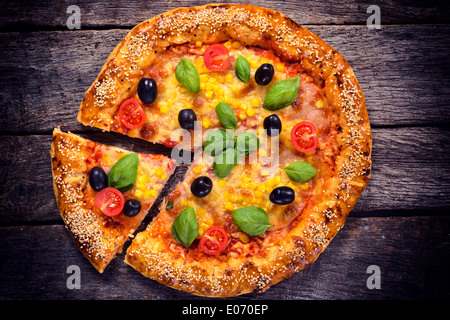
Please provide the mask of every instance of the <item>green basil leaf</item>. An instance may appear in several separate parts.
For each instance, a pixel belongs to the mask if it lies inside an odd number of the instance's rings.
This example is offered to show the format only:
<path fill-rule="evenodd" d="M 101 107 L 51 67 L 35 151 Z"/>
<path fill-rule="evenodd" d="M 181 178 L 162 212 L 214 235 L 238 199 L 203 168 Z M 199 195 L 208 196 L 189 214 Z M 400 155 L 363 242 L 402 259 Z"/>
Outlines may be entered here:
<path fill-rule="evenodd" d="M 240 155 L 245 155 L 252 151 L 254 151 L 258 150 L 259 146 L 259 140 L 255 134 L 248 132 L 243 132 L 237 137 L 236 148 L 239 156 Z"/>
<path fill-rule="evenodd" d="M 108 186 L 113 187 L 117 189 L 122 192 L 126 192 L 132 188 L 136 182 L 137 174 L 138 173 L 139 157 L 137 153 L 130 153 L 120 158 L 110 170 L 107 175 L 108 179 Z"/>
<path fill-rule="evenodd" d="M 276 83 L 267 93 L 264 100 L 263 107 L 268 110 L 273 111 L 281 109 L 286 107 L 292 104 L 296 100 L 300 86 L 300 76 L 296 76 L 298 77 L 282 80 Z"/>
<path fill-rule="evenodd" d="M 243 56 L 239 55 L 235 62 L 235 71 L 238 78 L 242 81 L 246 83 L 248 83 L 250 75 L 250 68 L 248 60 Z"/>
<path fill-rule="evenodd" d="M 218 155 L 215 158 L 213 166 L 213 169 L 216 176 L 217 177 L 221 179 L 226 177 L 230 174 L 232 170 L 237 164 L 237 153 L 235 148 L 228 148 Z"/>
<path fill-rule="evenodd" d="M 191 207 L 187 207 L 177 216 L 172 225 L 172 234 L 175 240 L 181 244 L 182 244 L 187 250 L 198 235 L 198 223 L 196 219 L 196 215 L 195 210 Z"/>
<path fill-rule="evenodd" d="M 215 109 L 219 120 L 224 127 L 228 129 L 237 129 L 237 119 L 231 107 L 226 103 L 222 101 L 222 102 L 218 103 Z"/>
<path fill-rule="evenodd" d="M 181 59 L 177 66 L 175 71 L 175 75 L 177 79 L 183 86 L 185 88 L 191 92 L 195 93 L 199 92 L 200 88 L 200 81 L 199 77 L 198 72 L 195 66 L 190 60 L 186 59 Z"/>
<path fill-rule="evenodd" d="M 254 236 L 262 234 L 270 227 L 272 226 L 269 221 L 267 213 L 263 209 L 256 207 L 251 206 L 249 207 L 244 207 L 233 211 L 232 216 L 233 220 L 240 229 L 247 234 L 251 236 Z"/>
<path fill-rule="evenodd" d="M 206 141 L 204 145 L 204 150 L 205 154 L 213 155 L 217 155 L 227 148 L 234 147 L 234 134 L 224 129 L 221 129 L 210 132 L 208 135 Z"/>
<path fill-rule="evenodd" d="M 173 209 L 173 201 L 168 201 L 167 206 L 166 204 L 166 209 L 167 211 Z"/>
<path fill-rule="evenodd" d="M 301 183 L 305 183 L 309 181 L 313 178 L 316 177 L 317 173 L 314 167 L 308 163 L 306 162 L 301 161 L 297 161 L 290 164 L 286 167 L 284 169 L 288 176 L 292 181 Z"/>

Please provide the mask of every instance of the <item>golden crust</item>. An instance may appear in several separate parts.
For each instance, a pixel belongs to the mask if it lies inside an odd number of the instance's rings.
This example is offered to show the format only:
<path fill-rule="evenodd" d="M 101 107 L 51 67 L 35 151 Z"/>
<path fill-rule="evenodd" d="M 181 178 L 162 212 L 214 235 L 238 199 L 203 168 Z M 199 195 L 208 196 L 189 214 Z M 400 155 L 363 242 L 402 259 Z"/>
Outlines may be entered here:
<path fill-rule="evenodd" d="M 314 193 L 321 194 L 320 202 L 307 206 L 296 225 L 281 235 L 283 240 L 267 249 L 264 258 L 254 256 L 247 258 L 229 258 L 224 262 L 212 259 L 204 263 L 188 261 L 166 249 L 163 239 L 151 235 L 148 231 L 139 233 L 128 250 L 126 262 L 144 275 L 171 287 L 203 296 L 224 297 L 253 292 L 263 292 L 271 286 L 313 263 L 337 233 L 343 226 L 347 216 L 369 181 L 371 165 L 371 131 L 363 93 L 349 64 L 339 53 L 315 35 L 278 12 L 253 6 L 231 5 L 208 5 L 197 7 L 176 9 L 155 17 L 136 26 L 122 41 L 110 55 L 99 76 L 87 92 L 80 107 L 78 118 L 83 124 L 96 126 L 108 131 L 113 129 L 106 113 L 112 117 L 120 104 L 137 85 L 132 79 L 139 76 L 154 58 L 156 51 L 162 50 L 173 44 L 192 43 L 199 39 L 204 43 L 215 43 L 233 38 L 248 46 L 257 46 L 271 50 L 285 61 L 298 61 L 309 74 L 324 82 L 326 97 L 339 115 L 337 123 L 340 129 L 337 138 L 340 152 L 336 158 L 336 175 Z M 121 84 L 119 78 L 114 76 L 114 69 L 124 66 L 132 69 L 127 70 L 130 81 Z"/>
<path fill-rule="evenodd" d="M 121 154 L 130 152 L 116 147 L 99 144 L 70 133 L 65 133 L 56 128 L 53 133 L 51 152 L 53 186 L 58 207 L 62 218 L 74 241 L 82 253 L 101 274 L 115 256 L 121 250 L 124 243 L 142 221 L 156 198 L 155 196 L 147 200 L 141 200 L 142 210 L 137 216 L 130 218 L 120 215 L 116 217 L 107 217 L 96 210 L 93 203 L 94 194 L 88 185 L 88 174 L 90 169 L 88 163 L 92 161 L 93 150 L 99 150 L 108 154 L 117 153 Z M 169 167 L 167 175 L 173 173 L 175 166 L 171 160 L 163 156 L 151 157 L 144 160 L 139 160 L 158 167 L 165 165 Z M 167 178 L 159 181 L 162 187 Z"/>

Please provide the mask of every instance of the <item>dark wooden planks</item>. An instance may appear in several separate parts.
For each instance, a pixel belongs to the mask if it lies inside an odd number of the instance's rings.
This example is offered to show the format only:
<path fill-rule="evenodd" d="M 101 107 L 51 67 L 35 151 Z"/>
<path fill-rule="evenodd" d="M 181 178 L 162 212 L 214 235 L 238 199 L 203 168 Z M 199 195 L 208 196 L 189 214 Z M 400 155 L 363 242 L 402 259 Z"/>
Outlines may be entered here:
<path fill-rule="evenodd" d="M 450 114 L 447 110 L 450 106 L 450 65 L 441 62 L 450 60 L 450 26 L 394 26 L 384 27 L 380 30 L 369 30 L 364 26 L 339 27 L 335 26 L 310 27 L 310 29 L 343 54 L 352 66 L 364 92 L 371 122 L 375 126 L 413 125 L 450 123 Z M 126 34 L 128 30 L 109 30 L 103 31 L 12 33 L 0 34 L 0 54 L 3 58 L 0 62 L 0 72 L 3 78 L 0 94 L 0 131 L 4 134 L 12 133 L 29 134 L 50 133 L 54 127 L 60 125 L 71 130 L 82 131 L 94 131 L 77 122 L 76 115 L 84 93 L 96 77 L 107 56 Z"/>
<path fill-rule="evenodd" d="M 388 212 L 394 216 L 398 210 L 442 209 L 450 207 L 450 152 L 448 148 L 450 144 L 450 129 L 435 127 L 417 128 L 381 128 L 373 130 L 373 157 L 372 179 L 351 215 L 357 216 L 380 212 Z M 0 184 L 0 225 L 11 225 L 45 223 L 61 223 L 52 187 L 50 152 L 51 135 L 40 135 L 38 136 L 4 136 L 0 141 L 0 147 L 3 151 L 0 155 L 0 173 L 6 183 Z M 108 134 L 97 133 L 83 135 L 96 141 L 119 146 L 139 152 L 160 153 L 170 156 L 171 149 L 112 133 Z M 184 171 L 180 170 L 176 178 L 182 178 Z M 156 208 L 152 213 L 156 213 Z"/>
<path fill-rule="evenodd" d="M 86 29 L 100 27 L 131 27 L 156 15 L 174 8 L 206 4 L 210 2 L 188 0 L 139 2 L 124 0 L 111 1 L 107 0 L 96 1 L 88 0 L 78 1 L 74 3 L 69 1 L 60 1 L 56 2 L 47 0 L 37 2 L 20 0 L 22 1 L 4 2 L 0 3 L 0 29 L 28 30 L 32 28 L 43 28 L 47 27 L 60 28 L 67 28 L 67 20 L 71 13 L 67 13 L 67 8 L 75 3 L 80 9 L 81 13 L 81 28 Z M 435 0 L 425 1 L 416 0 L 412 1 L 397 0 L 393 1 L 386 0 L 374 2 L 369 0 L 354 0 L 342 2 L 305 0 L 300 3 L 294 0 L 289 0 L 281 2 L 272 0 L 248 1 L 233 1 L 225 0 L 220 3 L 239 3 L 256 5 L 280 11 L 289 17 L 303 24 L 365 24 L 371 13 L 367 13 L 367 8 L 375 4 L 380 7 L 382 24 L 412 24 L 435 23 L 448 23 L 448 17 L 450 13 L 450 6 L 444 1 Z"/>
<path fill-rule="evenodd" d="M 402 217 L 400 218 L 349 218 L 345 226 L 313 265 L 271 288 L 265 294 L 249 294 L 238 298 L 245 299 L 359 299 L 450 299 L 448 291 L 449 279 L 446 275 L 450 266 L 448 255 L 450 244 L 448 231 L 450 224 L 450 217 Z M 7 299 L 196 299 L 197 297 L 164 286 L 139 274 L 133 269 L 123 263 L 124 253 L 120 254 L 107 268 L 104 274 L 98 274 L 85 258 L 81 255 L 63 226 L 35 226 L 33 227 L 14 227 L 0 228 L 0 297 Z M 79 266 L 81 274 L 81 290 L 69 290 L 66 285 L 67 277 L 66 270 L 69 265 Z M 381 289 L 368 289 L 366 283 L 368 277 L 367 268 L 371 265 L 377 265 L 381 272 Z"/>

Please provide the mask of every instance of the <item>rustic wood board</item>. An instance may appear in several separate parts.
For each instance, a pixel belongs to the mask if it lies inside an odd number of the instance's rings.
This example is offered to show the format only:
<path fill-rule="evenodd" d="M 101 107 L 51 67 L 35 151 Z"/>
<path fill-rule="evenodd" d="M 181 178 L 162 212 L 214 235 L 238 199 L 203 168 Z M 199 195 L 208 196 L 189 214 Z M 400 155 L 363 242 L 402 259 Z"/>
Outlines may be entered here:
<path fill-rule="evenodd" d="M 313 265 L 272 287 L 264 294 L 248 294 L 238 298 L 243 299 L 370 299 L 435 299 L 450 298 L 447 289 L 450 284 L 448 277 L 443 279 L 442 275 L 446 273 L 450 267 L 448 256 L 450 242 L 441 240 L 447 237 L 450 224 L 450 217 L 388 217 L 386 218 L 350 218 L 343 229 Z M 0 249 L 0 272 L 2 276 L 0 284 L 3 288 L 14 288 L 3 293 L 3 297 L 9 299 L 191 299 L 199 298 L 187 293 L 166 287 L 153 280 L 145 278 L 123 262 L 124 253 L 117 256 L 103 274 L 99 274 L 78 251 L 63 226 L 48 225 L 50 226 L 24 226 L 1 228 Z M 367 284 L 367 268 L 371 265 L 377 265 L 381 272 L 381 289 L 368 289 Z M 80 267 L 81 289 L 67 289 L 67 268 L 72 265 Z"/>
<path fill-rule="evenodd" d="M 368 0 L 332 1 L 258 0 L 242 2 L 279 10 L 321 37 L 341 53 L 350 63 L 363 89 L 373 131 L 373 162 L 372 179 L 352 212 L 346 224 L 315 264 L 271 288 L 265 294 L 249 294 L 237 298 L 246 300 L 351 299 L 449 299 L 450 235 L 450 112 L 450 4 L 439 0 L 419 1 L 385 0 L 374 3 Z M 0 92 L 0 175 L 4 178 L 0 188 L 0 299 L 199 299 L 192 295 L 168 288 L 144 277 L 123 263 L 124 253 L 120 254 L 102 274 L 98 274 L 77 249 L 64 226 L 58 212 L 52 189 L 50 159 L 51 132 L 56 125 L 94 140 L 141 152 L 170 154 L 171 150 L 166 147 L 83 126 L 75 120 L 83 94 L 95 78 L 110 52 L 134 25 L 152 16 L 180 6 L 198 5 L 206 2 L 188 0 L 140 2 L 125 0 L 77 1 L 81 11 L 81 30 L 68 30 L 66 8 L 73 3 L 42 1 L 0 2 L 0 71 L 3 80 Z M 382 27 L 378 30 L 369 30 L 366 25 L 368 6 L 377 4 L 381 10 Z M 67 289 L 67 268 L 72 264 L 81 268 L 82 290 Z M 381 289 L 368 289 L 366 283 L 369 265 L 378 265 L 381 271 Z M 183 177 L 186 167 L 180 167 L 170 180 L 171 185 Z M 158 212 L 159 198 L 142 227 Z"/>

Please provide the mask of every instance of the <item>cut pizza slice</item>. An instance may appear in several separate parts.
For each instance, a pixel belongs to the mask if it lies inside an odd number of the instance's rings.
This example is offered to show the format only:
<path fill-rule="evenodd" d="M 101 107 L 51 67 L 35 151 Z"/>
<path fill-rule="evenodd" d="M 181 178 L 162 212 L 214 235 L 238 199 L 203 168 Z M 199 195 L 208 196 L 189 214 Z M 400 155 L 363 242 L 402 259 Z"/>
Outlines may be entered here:
<path fill-rule="evenodd" d="M 62 218 L 74 241 L 82 253 L 94 266 L 101 274 L 115 256 L 120 252 L 126 240 L 130 237 L 140 224 L 157 198 L 166 182 L 175 169 L 175 165 L 172 160 L 162 155 L 134 153 L 115 147 L 91 141 L 70 133 L 65 133 L 56 128 L 53 133 L 53 137 L 51 149 L 53 184 L 58 207 Z"/>

